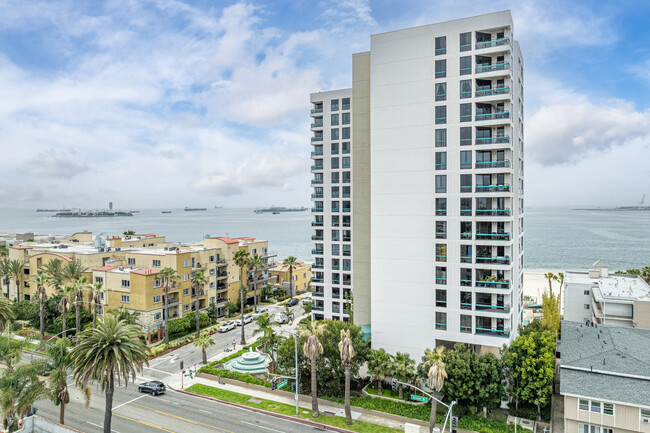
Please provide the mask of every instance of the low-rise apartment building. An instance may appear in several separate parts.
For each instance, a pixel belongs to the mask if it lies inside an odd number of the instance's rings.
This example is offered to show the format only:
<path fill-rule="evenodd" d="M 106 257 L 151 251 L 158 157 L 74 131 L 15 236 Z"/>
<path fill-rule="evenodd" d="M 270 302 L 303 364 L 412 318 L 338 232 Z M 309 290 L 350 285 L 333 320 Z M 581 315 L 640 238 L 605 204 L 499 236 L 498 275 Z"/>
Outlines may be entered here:
<path fill-rule="evenodd" d="M 302 262 L 298 262 L 291 273 L 288 266 L 280 262 L 278 263 L 273 263 L 269 268 L 269 274 L 276 277 L 275 283 L 280 286 L 289 293 L 290 287 L 290 273 L 293 278 L 293 286 L 295 290 L 303 292 L 311 290 L 311 284 L 312 276 L 311 269 L 312 265 Z"/>

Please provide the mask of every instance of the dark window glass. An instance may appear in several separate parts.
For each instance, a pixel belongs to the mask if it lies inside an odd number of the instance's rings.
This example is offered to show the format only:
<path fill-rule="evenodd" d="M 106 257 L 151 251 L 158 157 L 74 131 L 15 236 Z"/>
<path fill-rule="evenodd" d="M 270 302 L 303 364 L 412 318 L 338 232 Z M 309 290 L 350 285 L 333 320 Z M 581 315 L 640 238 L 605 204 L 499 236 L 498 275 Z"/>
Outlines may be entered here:
<path fill-rule="evenodd" d="M 472 200 L 473 199 L 464 197 L 460 199 L 460 206 L 461 210 L 460 212 L 461 216 L 471 216 L 472 212 Z"/>
<path fill-rule="evenodd" d="M 472 94 L 471 93 L 472 91 L 471 80 L 461 80 L 460 83 L 460 98 L 462 99 L 467 98 L 471 98 Z"/>
<path fill-rule="evenodd" d="M 447 213 L 447 202 L 446 198 L 436 198 L 435 204 L 436 206 L 436 215 L 439 216 L 445 216 Z"/>
<path fill-rule="evenodd" d="M 442 78 L 446 77 L 446 61 L 447 60 L 444 59 L 440 60 L 436 60 L 435 63 L 435 78 Z"/>
<path fill-rule="evenodd" d="M 472 164 L 472 152 L 470 151 L 461 151 L 460 154 L 460 168 L 463 169 L 467 169 L 471 168 Z"/>
<path fill-rule="evenodd" d="M 435 123 L 438 124 L 446 124 L 447 114 L 446 106 L 436 106 L 435 109 Z"/>
<path fill-rule="evenodd" d="M 471 56 L 465 56 L 460 58 L 460 75 L 464 75 L 471 74 Z"/>
<path fill-rule="evenodd" d="M 438 147 L 446 147 L 447 139 L 446 129 L 436 129 L 435 132 L 435 146 Z"/>
<path fill-rule="evenodd" d="M 446 54 L 446 36 L 441 36 L 443 37 L 436 37 L 435 40 L 435 55 L 441 55 Z"/>
<path fill-rule="evenodd" d="M 332 128 L 331 131 L 331 139 L 334 140 L 338 140 L 339 138 L 339 129 L 337 128 Z"/>
<path fill-rule="evenodd" d="M 446 307 L 447 301 L 447 291 L 443 289 L 437 289 L 436 292 L 436 306 L 439 307 Z"/>
<path fill-rule="evenodd" d="M 446 83 L 437 83 L 435 86 L 435 100 L 438 101 L 445 101 L 446 99 Z"/>
<path fill-rule="evenodd" d="M 470 103 L 462 103 L 464 104 L 460 104 L 460 122 L 470 122 L 472 119 L 472 104 Z"/>
<path fill-rule="evenodd" d="M 443 312 L 436 312 L 435 317 L 436 321 L 435 326 L 437 330 L 446 330 L 447 328 L 447 314 Z"/>
<path fill-rule="evenodd" d="M 331 110 L 334 111 L 338 111 L 339 107 L 339 100 L 337 99 L 333 100 L 331 100 Z"/>
<path fill-rule="evenodd" d="M 461 33 L 460 36 L 460 51 L 462 52 L 471 50 L 471 32 L 467 32 L 465 33 Z"/>
<path fill-rule="evenodd" d="M 460 308 L 464 310 L 472 310 L 472 293 L 470 292 L 461 292 L 460 303 L 461 303 Z"/>
<path fill-rule="evenodd" d="M 345 127 L 343 128 L 342 129 L 342 139 L 349 139 L 350 137 L 350 129 L 349 127 Z"/>
<path fill-rule="evenodd" d="M 436 238 L 439 239 L 446 239 L 447 237 L 447 225 L 446 221 L 436 221 Z"/>
<path fill-rule="evenodd" d="M 447 153 L 445 152 L 436 152 L 435 155 L 435 169 L 438 170 L 446 170 L 447 166 Z"/>
<path fill-rule="evenodd" d="M 436 175 L 435 179 L 436 185 L 436 192 L 446 192 L 447 188 L 446 175 Z"/>
<path fill-rule="evenodd" d="M 461 175 L 460 176 L 460 192 L 471 192 L 472 190 L 472 178 L 471 174 L 463 174 Z"/>
<path fill-rule="evenodd" d="M 350 122 L 350 113 L 348 112 L 344 113 L 342 113 L 342 124 L 345 125 L 349 124 Z"/>
<path fill-rule="evenodd" d="M 460 144 L 461 146 L 466 145 L 471 145 L 472 137 L 472 128 L 470 127 L 461 127 L 460 130 Z"/>
<path fill-rule="evenodd" d="M 334 126 L 338 125 L 339 123 L 339 115 L 337 114 L 331 114 L 331 125 Z"/>

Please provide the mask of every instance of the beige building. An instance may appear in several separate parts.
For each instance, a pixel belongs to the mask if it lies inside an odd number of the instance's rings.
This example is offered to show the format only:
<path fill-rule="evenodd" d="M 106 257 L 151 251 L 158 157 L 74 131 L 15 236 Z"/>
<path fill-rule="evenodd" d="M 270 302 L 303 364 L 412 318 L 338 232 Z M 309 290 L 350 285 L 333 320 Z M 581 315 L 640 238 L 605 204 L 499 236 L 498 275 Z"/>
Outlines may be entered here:
<path fill-rule="evenodd" d="M 637 432 L 650 433 L 650 348 L 650 330 L 599 325 L 594 323 L 572 322 L 564 320 L 562 324 L 562 339 L 558 349 L 561 357 L 560 374 L 560 392 L 564 399 L 564 432 L 569 433 L 618 433 Z"/>
<path fill-rule="evenodd" d="M 312 280 L 311 265 L 303 262 L 299 262 L 294 268 L 292 273 L 293 279 L 293 284 L 297 292 L 304 292 L 311 291 L 311 282 Z M 289 293 L 290 287 L 289 283 L 290 277 L 289 267 L 281 263 L 273 263 L 269 269 L 269 274 L 276 276 L 275 283 L 285 289 Z"/>

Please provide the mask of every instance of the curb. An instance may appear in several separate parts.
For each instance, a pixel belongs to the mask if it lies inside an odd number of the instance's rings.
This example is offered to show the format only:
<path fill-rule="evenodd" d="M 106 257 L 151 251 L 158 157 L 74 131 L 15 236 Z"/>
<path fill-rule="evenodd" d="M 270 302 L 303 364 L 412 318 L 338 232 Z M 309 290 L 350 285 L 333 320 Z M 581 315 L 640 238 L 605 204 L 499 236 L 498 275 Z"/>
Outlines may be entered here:
<path fill-rule="evenodd" d="M 202 398 L 244 409 L 291 421 L 300 423 L 314 427 L 322 428 L 322 429 L 344 433 L 358 433 L 353 431 L 337 427 L 319 423 L 273 412 L 232 402 L 222 400 L 212 397 L 202 395 L 183 390 L 178 390 L 168 386 L 173 390 L 184 394 Z"/>

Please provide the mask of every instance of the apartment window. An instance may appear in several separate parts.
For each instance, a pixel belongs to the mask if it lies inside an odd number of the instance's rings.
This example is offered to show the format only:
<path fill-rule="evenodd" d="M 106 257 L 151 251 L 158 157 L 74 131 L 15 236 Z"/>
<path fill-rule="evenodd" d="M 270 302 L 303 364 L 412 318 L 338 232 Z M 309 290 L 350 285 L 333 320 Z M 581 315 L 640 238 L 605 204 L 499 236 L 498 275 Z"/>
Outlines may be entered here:
<path fill-rule="evenodd" d="M 584 289 L 583 294 L 588 296 L 589 294 L 590 296 L 590 290 L 585 290 Z"/>
<path fill-rule="evenodd" d="M 437 312 L 436 311 L 435 316 L 436 321 L 435 326 L 437 330 L 446 330 L 447 328 L 447 314 L 444 312 Z"/>
<path fill-rule="evenodd" d="M 121 295 L 121 302 L 124 303 L 129 303 L 130 301 L 130 296 L 128 295 Z"/>
<path fill-rule="evenodd" d="M 334 140 L 338 140 L 339 138 L 339 129 L 337 128 L 332 128 L 331 131 L 331 139 Z"/>
<path fill-rule="evenodd" d="M 130 286 L 130 281 L 128 280 L 121 280 L 121 287 L 125 288 L 129 288 Z"/>
<path fill-rule="evenodd" d="M 334 155 L 338 154 L 339 152 L 339 143 L 331 143 L 331 154 Z"/>
<path fill-rule="evenodd" d="M 472 262 L 472 246 L 470 245 L 461 245 L 461 249 L 460 254 L 461 255 L 460 260 L 461 263 L 467 263 L 471 264 Z M 469 285 L 471 285 L 471 272 L 470 274 L 470 278 Z"/>
<path fill-rule="evenodd" d="M 332 212 L 340 212 L 339 201 L 332 201 L 331 204 L 331 208 Z"/>
<path fill-rule="evenodd" d="M 104 277 L 95 277 L 94 281 L 96 282 L 94 283 L 101 283 L 103 284 L 104 279 L 102 278 Z M 4 281 L 6 281 L 5 279 Z"/>
<path fill-rule="evenodd" d="M 350 198 L 351 196 L 351 187 L 349 186 L 343 186 L 342 189 L 342 194 L 343 198 Z"/>
<path fill-rule="evenodd" d="M 339 109 L 339 101 L 338 99 L 334 99 L 332 100 L 331 101 L 331 111 L 338 111 Z"/>
<path fill-rule="evenodd" d="M 215 256 L 209 256 L 209 261 L 210 263 L 215 262 Z"/>
<path fill-rule="evenodd" d="M 614 405 L 611 403 L 603 403 L 603 414 L 606 415 L 614 415 Z"/>
<path fill-rule="evenodd" d="M 470 151 L 461 151 L 460 154 L 460 169 L 470 169 L 472 166 L 472 152 Z"/>
<path fill-rule="evenodd" d="M 589 304 L 584 304 L 584 309 L 588 310 L 590 308 Z"/>
<path fill-rule="evenodd" d="M 152 262 L 152 266 L 155 267 L 160 267 L 161 265 L 161 260 L 153 260 Z"/>
<path fill-rule="evenodd" d="M 215 287 L 215 282 L 210 282 L 209 287 L 211 288 L 209 289 L 214 289 Z"/>
<path fill-rule="evenodd" d="M 154 314 L 154 320 L 160 320 L 162 318 L 162 314 L 159 312 L 155 313 Z"/>
<path fill-rule="evenodd" d="M 350 124 L 350 113 L 348 112 L 344 113 L 342 113 L 341 116 L 342 124 L 345 125 Z"/>
<path fill-rule="evenodd" d="M 183 262 L 183 266 L 186 267 L 190 266 L 190 260 L 184 260 Z"/>
<path fill-rule="evenodd" d="M 436 244 L 436 261 L 441 262 L 446 262 L 447 260 L 447 245 L 445 244 Z"/>
<path fill-rule="evenodd" d="M 184 304 L 184 311 L 189 311 L 190 309 L 190 304 Z"/>
<path fill-rule="evenodd" d="M 344 154 L 349 154 L 350 152 L 350 142 L 343 142 L 341 146 L 341 153 Z"/>
<path fill-rule="evenodd" d="M 447 188 L 446 175 L 436 175 L 435 178 L 435 184 L 436 192 L 439 193 L 445 193 L 447 192 Z"/>
<path fill-rule="evenodd" d="M 338 169 L 339 167 L 339 158 L 337 157 L 332 157 L 331 160 L 331 168 L 334 169 Z"/>
<path fill-rule="evenodd" d="M 155 303 L 157 303 L 161 302 L 161 295 L 157 295 L 153 297 L 153 302 Z"/>
<path fill-rule="evenodd" d="M 460 83 L 460 97 L 461 99 L 470 98 L 472 97 L 472 89 L 471 80 L 461 80 Z"/>
<path fill-rule="evenodd" d="M 351 179 L 351 172 L 347 171 L 342 173 L 342 182 L 345 183 L 350 183 Z"/>
<path fill-rule="evenodd" d="M 189 281 L 190 279 L 190 274 L 184 274 L 183 279 L 185 281 Z"/>
<path fill-rule="evenodd" d="M 436 152 L 435 155 L 435 169 L 438 170 L 446 170 L 447 166 L 447 153 L 445 152 Z"/>
<path fill-rule="evenodd" d="M 346 169 L 350 168 L 350 157 L 342 157 L 341 160 L 342 164 L 342 168 Z"/>
<path fill-rule="evenodd" d="M 472 310 L 472 292 L 460 292 L 460 309 L 465 310 Z"/>
<path fill-rule="evenodd" d="M 346 256 L 351 256 L 351 245 L 347 244 L 344 244 L 343 247 L 343 255 Z"/>
<path fill-rule="evenodd" d="M 332 216 L 331 219 L 331 223 L 332 227 L 339 227 L 339 217 L 338 215 L 336 216 Z"/>
<path fill-rule="evenodd" d="M 436 211 L 436 215 L 439 216 L 445 216 L 447 213 L 447 202 L 446 198 L 436 198 L 435 201 Z"/>
<path fill-rule="evenodd" d="M 343 128 L 342 129 L 342 139 L 350 139 L 350 127 L 345 127 Z"/>
<path fill-rule="evenodd" d="M 438 124 L 444 124 L 446 123 L 447 113 L 446 106 L 436 106 L 435 109 L 435 123 Z"/>
<path fill-rule="evenodd" d="M 154 279 L 154 288 L 162 287 L 161 286 L 161 280 L 156 279 L 155 281 Z"/>
<path fill-rule="evenodd" d="M 339 198 L 339 187 L 331 187 L 331 197 L 334 198 Z"/>
<path fill-rule="evenodd" d="M 436 238 L 439 239 L 446 239 L 447 237 L 447 225 L 446 221 L 436 221 Z"/>
<path fill-rule="evenodd" d="M 460 75 L 464 75 L 471 74 L 471 56 L 460 57 Z"/>
<path fill-rule="evenodd" d="M 342 110 L 346 110 L 350 109 L 350 98 L 343 98 L 342 101 Z"/>
<path fill-rule="evenodd" d="M 471 145 L 472 143 L 472 127 L 461 127 L 460 130 L 460 145 L 462 146 L 467 145 Z"/>
<path fill-rule="evenodd" d="M 650 409 L 640 409 L 640 413 L 641 421 L 646 423 L 650 422 Z"/>
<path fill-rule="evenodd" d="M 461 286 L 467 287 L 471 287 L 472 285 L 472 269 L 470 268 L 461 268 L 460 270 L 460 274 Z"/>
<path fill-rule="evenodd" d="M 472 115 L 472 104 L 470 103 L 462 103 L 464 104 L 460 104 L 460 122 L 469 122 L 473 119 L 471 117 Z"/>
<path fill-rule="evenodd" d="M 444 59 L 440 60 L 436 60 L 435 63 L 435 78 L 442 78 L 446 77 L 446 61 L 447 60 Z"/>
<path fill-rule="evenodd" d="M 441 36 L 443 37 L 436 37 L 435 40 L 435 55 L 442 55 L 446 54 L 446 36 Z"/>
<path fill-rule="evenodd" d="M 446 83 L 437 83 L 435 86 L 435 101 L 445 101 L 446 99 L 446 87 L 447 89 Z"/>
<path fill-rule="evenodd" d="M 446 129 L 436 129 L 435 132 L 435 147 L 446 147 L 447 139 Z"/>
<path fill-rule="evenodd" d="M 135 258 L 128 258 L 127 260 L 127 264 L 130 265 L 135 265 Z"/>
<path fill-rule="evenodd" d="M 589 411 L 589 401 L 584 399 L 580 399 L 579 402 L 579 410 L 585 411 Z"/>
<path fill-rule="evenodd" d="M 472 192 L 472 175 L 470 174 L 461 174 L 460 177 L 460 191 L 461 193 L 466 192 Z"/>
<path fill-rule="evenodd" d="M 591 401 L 590 404 L 590 411 L 596 413 L 601 413 L 601 408 L 602 410 L 601 403 L 596 401 Z"/>
<path fill-rule="evenodd" d="M 209 275 L 214 276 L 216 274 L 216 270 L 215 269 L 210 269 L 209 274 Z"/>
<path fill-rule="evenodd" d="M 447 268 L 445 267 L 436 267 L 436 284 L 442 285 L 446 285 L 447 283 Z"/>
<path fill-rule="evenodd" d="M 471 240 L 472 238 L 472 222 L 470 221 L 461 221 L 460 226 L 460 239 L 465 240 Z"/>
<path fill-rule="evenodd" d="M 435 293 L 436 299 L 436 307 L 446 307 L 447 301 L 447 291 L 442 289 L 436 289 Z"/>
<path fill-rule="evenodd" d="M 331 182 L 334 183 L 339 183 L 340 181 L 340 173 L 338 172 L 332 172 L 331 175 Z"/>
<path fill-rule="evenodd" d="M 463 333 L 472 333 L 472 316 L 466 315 L 460 315 L 460 332 Z"/>
<path fill-rule="evenodd" d="M 331 231 L 331 237 L 332 241 L 338 241 L 340 240 L 339 235 L 339 230 L 334 229 L 334 230 Z"/>
<path fill-rule="evenodd" d="M 461 198 L 460 201 L 460 215 L 463 216 L 471 216 L 472 214 L 472 199 L 470 198 Z"/>
<path fill-rule="evenodd" d="M 465 33 L 461 33 L 460 36 L 460 51 L 462 52 L 471 50 L 471 32 L 467 32 Z"/>
<path fill-rule="evenodd" d="M 337 244 L 332 244 L 332 255 L 336 255 L 336 256 L 340 254 L 340 246 Z"/>
<path fill-rule="evenodd" d="M 331 114 L 331 124 L 332 126 L 336 126 L 339 125 L 339 114 Z"/>

